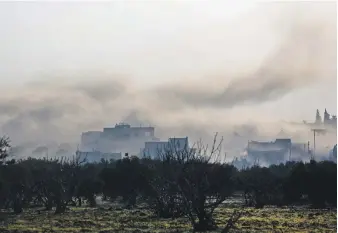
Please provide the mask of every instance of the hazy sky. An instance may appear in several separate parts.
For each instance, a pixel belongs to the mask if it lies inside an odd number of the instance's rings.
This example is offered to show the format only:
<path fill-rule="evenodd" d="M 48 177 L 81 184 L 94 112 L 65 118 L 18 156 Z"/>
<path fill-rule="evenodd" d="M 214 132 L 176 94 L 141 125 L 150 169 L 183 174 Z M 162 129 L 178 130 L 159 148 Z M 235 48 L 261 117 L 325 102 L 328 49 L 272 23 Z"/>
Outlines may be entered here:
<path fill-rule="evenodd" d="M 268 44 L 275 43 L 268 38 L 258 44 L 248 42 L 246 37 L 255 34 L 253 29 L 242 29 L 235 24 L 243 15 L 254 7 L 254 3 L 238 3 L 222 1 L 215 1 L 211 3 L 206 1 L 118 1 L 101 3 L 89 2 L 73 2 L 53 3 L 31 2 L 1 3 L 1 32 L 2 36 L 1 59 L 1 74 L 9 83 L 27 81 L 41 72 L 49 73 L 53 70 L 79 70 L 90 69 L 105 70 L 129 75 L 141 84 L 145 83 L 149 84 L 160 83 L 167 79 L 175 78 L 180 79 L 185 75 L 196 75 L 200 76 L 204 73 L 212 72 L 225 66 L 232 67 L 234 63 L 250 62 L 266 52 Z M 220 29 L 224 32 L 216 32 Z"/>
<path fill-rule="evenodd" d="M 48 106 L 58 106 L 60 116 L 55 124 L 59 125 L 67 120 L 70 125 L 77 121 L 68 119 L 77 114 L 80 123 L 74 128 L 107 123 L 114 124 L 117 119 L 126 115 L 128 111 L 145 113 L 153 123 L 164 124 L 164 119 L 173 124 L 179 119 L 189 122 L 189 117 L 197 118 L 196 122 L 208 122 L 210 117 L 226 121 L 268 119 L 297 121 L 306 120 L 313 121 L 316 107 L 323 111 L 326 106 L 331 113 L 337 113 L 336 58 L 336 3 L 291 2 L 277 3 L 232 0 L 228 1 L 134 1 L 96 2 L 0 2 L 0 78 L 4 84 L 0 98 L 2 113 L 1 122 L 7 132 L 21 129 L 17 124 L 27 124 L 27 115 L 31 116 Z M 128 92 L 128 98 L 119 98 L 125 105 L 110 104 L 102 105 L 107 99 L 114 98 L 114 91 L 123 96 Z M 79 89 L 86 90 L 92 98 L 76 97 L 69 93 Z M 74 114 L 74 106 L 78 106 L 82 110 Z M 38 127 L 29 130 L 46 130 Z M 38 86 L 36 80 L 45 83 Z M 149 111 L 151 103 L 155 110 Z M 166 114 L 167 118 L 162 118 L 161 113 Z M 31 107 L 26 106 L 33 101 Z M 65 112 L 70 114 L 67 119 Z"/>

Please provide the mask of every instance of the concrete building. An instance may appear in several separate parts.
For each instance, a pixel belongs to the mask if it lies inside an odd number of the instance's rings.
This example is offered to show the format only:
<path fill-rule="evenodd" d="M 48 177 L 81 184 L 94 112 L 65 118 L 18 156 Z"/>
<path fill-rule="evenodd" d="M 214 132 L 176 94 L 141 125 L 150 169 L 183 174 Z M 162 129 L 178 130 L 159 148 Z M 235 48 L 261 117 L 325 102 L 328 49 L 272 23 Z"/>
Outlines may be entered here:
<path fill-rule="evenodd" d="M 169 138 L 168 141 L 155 141 L 145 142 L 144 146 L 145 147 L 141 149 L 140 156 L 148 157 L 153 159 L 158 158 L 168 152 L 177 152 L 179 153 L 184 152 L 188 152 L 190 151 L 188 137 L 183 137 L 185 138 Z"/>
<path fill-rule="evenodd" d="M 331 152 L 330 151 L 329 160 L 333 161 L 337 163 L 337 143 L 333 148 Z"/>
<path fill-rule="evenodd" d="M 192 150 L 189 146 L 188 137 L 178 138 L 169 138 L 168 141 L 161 141 L 155 137 L 155 127 L 133 127 L 129 124 L 121 123 L 116 125 L 113 127 L 107 127 L 103 128 L 103 131 L 91 131 L 82 133 L 81 138 L 81 143 L 79 153 L 83 156 L 87 156 L 87 160 L 90 162 L 98 162 L 102 159 L 110 160 L 111 157 L 121 159 L 121 154 L 139 155 L 141 157 L 145 156 L 152 158 L 156 158 L 161 154 L 163 154 L 169 151 L 179 152 Z"/>
<path fill-rule="evenodd" d="M 98 149 L 99 141 L 102 135 L 102 132 L 100 131 L 90 131 L 82 133 L 81 138 L 81 150 L 86 151 L 90 151 Z"/>
<path fill-rule="evenodd" d="M 179 151 L 183 151 L 189 149 L 189 146 L 188 137 L 183 137 L 185 138 L 169 138 L 168 143 L 168 145 L 170 149 L 174 149 Z"/>
<path fill-rule="evenodd" d="M 93 131 L 82 133 L 80 151 L 99 151 L 103 153 L 117 153 L 121 152 L 123 153 L 138 154 L 140 149 L 140 148 L 144 147 L 144 143 L 148 141 L 153 141 L 158 139 L 154 137 L 155 127 L 132 127 L 130 124 L 121 123 L 116 125 L 113 127 L 107 127 L 102 130 L 104 131 Z"/>
<path fill-rule="evenodd" d="M 277 139 L 273 142 L 262 142 L 252 141 L 248 142 L 247 150 L 247 158 L 251 161 L 259 161 L 265 163 L 272 164 L 283 163 L 289 160 L 293 160 L 293 161 L 309 159 L 309 149 L 306 143 L 292 143 L 291 139 Z"/>
<path fill-rule="evenodd" d="M 166 153 L 167 150 L 168 152 L 168 142 L 164 141 L 154 141 L 152 142 L 145 142 L 144 148 L 142 149 L 141 150 L 140 155 L 141 157 L 145 156 L 143 157 L 157 158 Z"/>

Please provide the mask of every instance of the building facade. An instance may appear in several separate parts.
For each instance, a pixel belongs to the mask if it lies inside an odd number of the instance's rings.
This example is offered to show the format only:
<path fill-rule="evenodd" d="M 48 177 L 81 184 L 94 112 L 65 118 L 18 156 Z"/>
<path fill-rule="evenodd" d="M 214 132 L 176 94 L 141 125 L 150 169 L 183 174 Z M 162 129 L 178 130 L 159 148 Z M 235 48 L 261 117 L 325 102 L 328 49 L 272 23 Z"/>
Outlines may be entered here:
<path fill-rule="evenodd" d="M 82 133 L 81 140 L 80 150 L 86 152 L 99 151 L 103 153 L 117 153 L 121 152 L 123 153 L 127 152 L 131 154 L 135 154 L 139 153 L 139 149 L 143 147 L 145 142 L 149 141 L 158 140 L 154 135 L 155 127 L 132 127 L 130 124 L 121 123 L 116 125 L 113 127 L 108 127 L 103 129 L 103 131 L 91 131 Z"/>
<path fill-rule="evenodd" d="M 303 143 L 292 143 L 291 139 L 277 139 L 272 142 L 262 142 L 252 141 L 248 142 L 247 151 L 247 157 L 250 161 L 254 161 L 261 162 L 269 164 L 274 164 L 283 163 L 290 160 L 295 161 L 303 161 L 309 159 L 309 154 L 310 152 L 307 144 Z"/>
<path fill-rule="evenodd" d="M 145 142 L 144 146 L 141 150 L 140 154 L 142 157 L 146 157 L 150 158 L 155 159 L 161 158 L 163 156 L 167 153 L 181 153 L 190 152 L 191 148 L 189 146 L 189 142 L 188 137 L 183 137 L 185 138 L 169 138 L 168 141 L 157 141 Z"/>

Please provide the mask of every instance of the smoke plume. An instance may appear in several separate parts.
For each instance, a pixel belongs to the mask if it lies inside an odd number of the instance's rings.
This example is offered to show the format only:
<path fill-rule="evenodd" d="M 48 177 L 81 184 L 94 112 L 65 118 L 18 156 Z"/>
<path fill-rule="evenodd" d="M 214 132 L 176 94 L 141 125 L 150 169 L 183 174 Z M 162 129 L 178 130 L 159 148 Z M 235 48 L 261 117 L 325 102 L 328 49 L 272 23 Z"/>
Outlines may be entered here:
<path fill-rule="evenodd" d="M 268 27 L 278 39 L 264 58 L 259 58 L 255 66 L 244 65 L 237 70 L 231 69 L 227 70 L 222 68 L 228 61 L 218 61 L 219 66 L 208 73 L 191 72 L 191 76 L 177 73 L 170 82 L 165 82 L 145 88 L 141 87 L 128 76 L 107 73 L 115 70 L 100 70 L 90 71 L 90 67 L 83 67 L 70 73 L 66 70 L 52 71 L 45 70 L 42 78 L 26 84 L 1 87 L 0 110 L 1 133 L 10 136 L 15 144 L 30 142 L 48 143 L 57 141 L 74 143 L 78 142 L 81 132 L 89 130 L 100 130 L 104 127 L 112 125 L 120 121 L 138 125 L 149 125 L 157 126 L 157 137 L 180 136 L 191 136 L 193 141 L 200 138 L 211 138 L 215 132 L 222 132 L 228 148 L 237 144 L 240 148 L 248 139 L 264 139 L 275 137 L 282 127 L 298 140 L 309 140 L 308 129 L 299 125 L 299 129 L 276 121 L 251 110 L 261 105 L 279 100 L 290 94 L 317 85 L 322 82 L 336 83 L 336 19 L 335 4 L 321 3 L 267 3 L 260 10 L 244 17 L 238 26 L 243 27 L 242 31 L 251 30 L 253 17 L 258 17 L 258 22 L 269 23 Z M 182 41 L 189 39 L 193 43 L 203 43 L 199 35 L 207 31 L 212 36 L 224 39 L 220 45 L 227 43 L 227 38 L 231 39 L 231 34 L 222 34 L 223 29 L 226 33 L 226 25 L 216 25 L 211 28 L 202 27 L 180 37 Z M 244 38 L 249 43 L 255 43 L 255 38 Z M 157 70 L 160 77 L 162 72 Z"/>

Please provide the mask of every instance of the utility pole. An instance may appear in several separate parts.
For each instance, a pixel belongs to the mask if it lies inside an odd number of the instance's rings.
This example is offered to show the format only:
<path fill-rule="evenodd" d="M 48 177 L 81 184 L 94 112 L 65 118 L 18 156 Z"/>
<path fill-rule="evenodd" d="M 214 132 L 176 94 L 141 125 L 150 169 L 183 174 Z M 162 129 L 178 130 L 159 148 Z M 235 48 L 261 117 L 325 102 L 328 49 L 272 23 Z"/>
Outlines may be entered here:
<path fill-rule="evenodd" d="M 313 138 L 314 136 L 313 141 L 313 150 L 312 159 L 314 159 L 315 155 L 316 143 L 315 138 L 316 140 L 316 129 L 313 129 Z"/>
<path fill-rule="evenodd" d="M 310 161 L 312 158 L 312 157 L 310 149 L 310 141 L 308 141 L 307 146 L 308 153 Z"/>
<path fill-rule="evenodd" d="M 314 143 L 313 147 L 312 158 L 310 159 L 314 159 L 315 155 L 316 145 L 316 132 L 319 133 L 325 133 L 326 131 L 325 129 L 321 129 L 317 128 L 318 129 L 311 129 L 312 132 L 313 130 L 313 143 Z"/>

